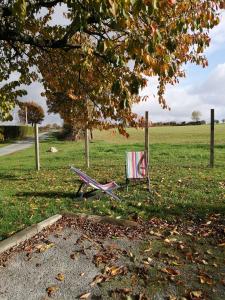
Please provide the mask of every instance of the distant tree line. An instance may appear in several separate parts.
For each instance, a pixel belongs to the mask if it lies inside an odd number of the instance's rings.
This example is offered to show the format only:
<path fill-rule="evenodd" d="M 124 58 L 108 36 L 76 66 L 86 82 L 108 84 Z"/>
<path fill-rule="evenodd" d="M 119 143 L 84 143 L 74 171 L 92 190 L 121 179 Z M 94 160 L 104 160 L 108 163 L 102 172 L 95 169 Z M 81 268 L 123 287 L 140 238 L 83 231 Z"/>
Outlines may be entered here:
<path fill-rule="evenodd" d="M 204 120 L 199 120 L 201 121 L 196 121 L 184 122 L 186 121 L 180 122 L 173 121 L 163 122 L 157 122 L 151 123 L 151 126 L 155 127 L 156 126 L 180 126 L 197 125 L 202 125 L 206 124 L 206 121 Z"/>
<path fill-rule="evenodd" d="M 202 125 L 206 124 L 206 121 L 204 120 L 199 120 L 201 121 L 196 121 L 184 122 L 186 121 L 180 122 L 173 121 L 165 122 L 157 122 L 151 123 L 150 127 L 163 126 L 180 126 L 197 125 Z M 218 120 L 214 120 L 215 125 L 216 124 L 218 124 L 221 122 Z M 225 123 L 225 121 L 222 120 L 222 123 Z"/>

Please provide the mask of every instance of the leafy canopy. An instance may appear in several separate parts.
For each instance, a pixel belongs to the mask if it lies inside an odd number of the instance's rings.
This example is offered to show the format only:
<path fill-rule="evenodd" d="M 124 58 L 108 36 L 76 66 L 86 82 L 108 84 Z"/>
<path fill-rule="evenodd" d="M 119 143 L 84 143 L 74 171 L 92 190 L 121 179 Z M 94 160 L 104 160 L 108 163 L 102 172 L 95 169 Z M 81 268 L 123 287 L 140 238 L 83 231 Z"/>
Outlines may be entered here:
<path fill-rule="evenodd" d="M 24 83 L 28 84 L 37 78 L 37 73 L 32 66 L 38 66 L 38 60 L 42 54 L 57 49 L 61 51 L 79 51 L 80 63 L 84 68 L 88 67 L 92 68 L 90 59 L 97 58 L 100 64 L 116 68 L 126 68 L 128 64 L 133 65 L 130 69 L 135 80 L 145 75 L 150 76 L 158 76 L 159 83 L 158 90 L 159 101 L 165 109 L 166 105 L 164 97 L 165 87 L 167 83 L 175 84 L 180 76 L 184 76 L 183 64 L 190 62 L 204 66 L 208 65 L 203 53 L 210 41 L 208 31 L 219 23 L 219 10 L 225 7 L 225 0 L 197 0 L 193 1 L 187 0 L 125 0 L 121 1 L 113 0 L 36 0 L 6 0 L 0 3 L 0 81 L 10 80 L 10 74 L 16 71 L 20 74 L 18 84 Z M 11 91 L 0 88 L 1 104 L 1 119 L 8 115 L 12 105 L 7 103 L 11 101 Z M 61 25 L 54 17 L 54 10 L 65 10 L 65 16 L 68 25 Z M 124 85 L 122 80 L 119 82 L 115 80 L 111 86 L 116 87 Z M 142 85 L 142 80 L 136 86 L 137 91 Z M 82 38 L 74 39 L 79 34 Z M 114 94 L 114 88 L 110 91 Z"/>
<path fill-rule="evenodd" d="M 18 111 L 18 115 L 21 123 L 26 123 L 26 113 L 27 115 L 27 120 L 28 124 L 32 124 L 32 126 L 39 123 L 39 124 L 43 121 L 45 116 L 43 108 L 39 105 L 33 101 L 29 101 L 31 102 L 24 102 L 19 104 L 20 106 L 20 110 Z"/>

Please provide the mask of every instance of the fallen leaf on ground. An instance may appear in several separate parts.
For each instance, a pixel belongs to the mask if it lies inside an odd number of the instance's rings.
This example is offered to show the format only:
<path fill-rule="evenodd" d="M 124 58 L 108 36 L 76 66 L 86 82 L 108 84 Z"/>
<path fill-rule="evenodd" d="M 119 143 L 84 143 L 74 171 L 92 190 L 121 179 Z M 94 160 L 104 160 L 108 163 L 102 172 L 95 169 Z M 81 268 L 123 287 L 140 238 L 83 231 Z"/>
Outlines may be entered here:
<path fill-rule="evenodd" d="M 175 296 L 171 296 L 171 294 L 168 298 L 168 300 L 177 300 L 177 297 Z"/>
<path fill-rule="evenodd" d="M 150 231 L 150 234 L 158 237 L 162 237 L 162 234 L 158 232 Z"/>
<path fill-rule="evenodd" d="M 46 289 L 46 293 L 47 292 L 49 297 L 51 297 L 55 292 L 59 290 L 59 287 L 55 285 L 53 286 L 51 286 Z"/>
<path fill-rule="evenodd" d="M 176 270 L 177 269 L 169 268 L 168 267 L 166 268 L 161 269 L 162 272 L 170 275 L 174 275 L 175 276 L 176 275 L 180 275 L 180 271 Z"/>
<path fill-rule="evenodd" d="M 178 239 L 174 238 L 169 239 L 167 238 L 163 241 L 166 243 L 170 244 L 177 241 L 177 240 Z"/>
<path fill-rule="evenodd" d="M 113 267 L 107 267 L 106 266 L 105 271 L 108 275 L 115 276 L 120 274 L 124 274 L 125 273 L 125 269 L 124 266 L 119 266 L 121 267 L 115 266 L 111 266 Z"/>
<path fill-rule="evenodd" d="M 151 247 L 149 248 L 144 250 L 144 252 L 149 252 L 153 249 Z"/>
<path fill-rule="evenodd" d="M 221 247 L 225 247 L 225 241 L 224 243 L 221 243 L 217 246 Z"/>
<path fill-rule="evenodd" d="M 200 291 L 194 291 L 190 292 L 191 299 L 193 299 L 193 297 L 197 298 L 201 298 L 202 296 L 202 292 Z"/>
<path fill-rule="evenodd" d="M 70 256 L 71 259 L 76 260 L 78 259 L 79 254 L 75 254 L 73 252 Z"/>
<path fill-rule="evenodd" d="M 92 287 L 97 284 L 102 282 L 103 280 L 104 282 L 105 277 L 102 275 L 97 275 L 93 280 L 91 284 L 90 284 Z"/>
<path fill-rule="evenodd" d="M 148 257 L 147 260 L 143 260 L 143 262 L 144 264 L 148 265 L 154 260 L 152 258 Z"/>
<path fill-rule="evenodd" d="M 83 294 L 78 298 L 81 299 L 88 299 L 91 294 L 90 292 L 88 293 Z"/>
<path fill-rule="evenodd" d="M 36 247 L 39 251 L 41 253 L 46 251 L 51 248 L 56 244 L 53 243 L 48 243 L 50 244 L 45 244 L 37 245 Z"/>
<path fill-rule="evenodd" d="M 211 277 L 206 274 L 201 274 L 199 277 L 200 282 L 201 284 L 205 284 L 212 285 L 213 283 L 213 281 Z"/>
<path fill-rule="evenodd" d="M 57 273 L 56 279 L 59 281 L 64 281 L 65 277 L 64 274 L 60 273 L 58 275 Z"/>
<path fill-rule="evenodd" d="M 203 260 L 200 261 L 205 265 L 208 265 L 208 262 L 207 261 L 203 259 Z"/>

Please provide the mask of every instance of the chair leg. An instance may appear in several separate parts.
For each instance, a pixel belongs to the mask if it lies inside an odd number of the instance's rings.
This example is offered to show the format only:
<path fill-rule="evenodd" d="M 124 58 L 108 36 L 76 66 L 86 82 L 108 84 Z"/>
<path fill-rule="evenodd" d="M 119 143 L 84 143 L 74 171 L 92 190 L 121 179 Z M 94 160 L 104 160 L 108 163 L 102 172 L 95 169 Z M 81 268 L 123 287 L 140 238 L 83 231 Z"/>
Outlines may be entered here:
<path fill-rule="evenodd" d="M 126 179 L 126 183 L 127 193 L 128 191 L 129 179 L 127 177 Z"/>
<path fill-rule="evenodd" d="M 149 192 L 151 191 L 150 188 L 150 180 L 148 176 L 147 179 L 147 185 Z"/>
<path fill-rule="evenodd" d="M 82 182 L 79 187 L 76 193 L 75 197 L 78 197 L 81 190 L 84 184 L 83 182 Z M 83 191 L 81 194 L 81 199 L 83 196 Z"/>

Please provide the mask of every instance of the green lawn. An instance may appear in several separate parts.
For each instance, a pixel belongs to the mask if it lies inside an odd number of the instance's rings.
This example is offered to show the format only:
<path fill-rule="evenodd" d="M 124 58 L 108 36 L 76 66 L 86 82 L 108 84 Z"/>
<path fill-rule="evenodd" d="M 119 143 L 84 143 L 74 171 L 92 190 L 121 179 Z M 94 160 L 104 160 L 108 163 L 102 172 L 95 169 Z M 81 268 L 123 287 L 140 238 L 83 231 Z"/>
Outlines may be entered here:
<path fill-rule="evenodd" d="M 112 131 L 106 132 L 94 132 L 94 142 L 90 144 L 90 158 L 91 166 L 88 172 L 84 166 L 83 141 L 78 143 L 58 141 L 53 138 L 41 143 L 40 149 L 41 157 L 41 171 L 37 173 L 34 169 L 34 147 L 6 157 L 0 157 L 0 240 L 29 225 L 61 211 L 67 211 L 82 212 L 120 217 L 131 218 L 138 215 L 144 218 L 156 216 L 172 220 L 177 218 L 188 219 L 195 219 L 204 218 L 211 213 L 225 214 L 225 181 L 224 177 L 225 163 L 225 125 L 216 125 L 215 169 L 208 168 L 209 154 L 209 126 L 204 126 L 168 127 L 150 128 L 150 155 L 151 193 L 147 192 L 145 185 L 137 185 L 129 188 L 128 193 L 125 188 L 118 190 L 118 195 L 123 199 L 119 202 L 105 197 L 99 200 L 80 201 L 74 198 L 74 192 L 79 184 L 78 178 L 69 171 L 69 166 L 73 165 L 87 172 L 99 181 L 104 182 L 112 179 L 122 185 L 125 183 L 124 176 L 124 160 L 126 151 L 143 149 L 144 130 L 129 130 L 130 138 L 126 139 Z M 51 146 L 59 148 L 59 153 L 50 153 L 45 151 Z"/>

